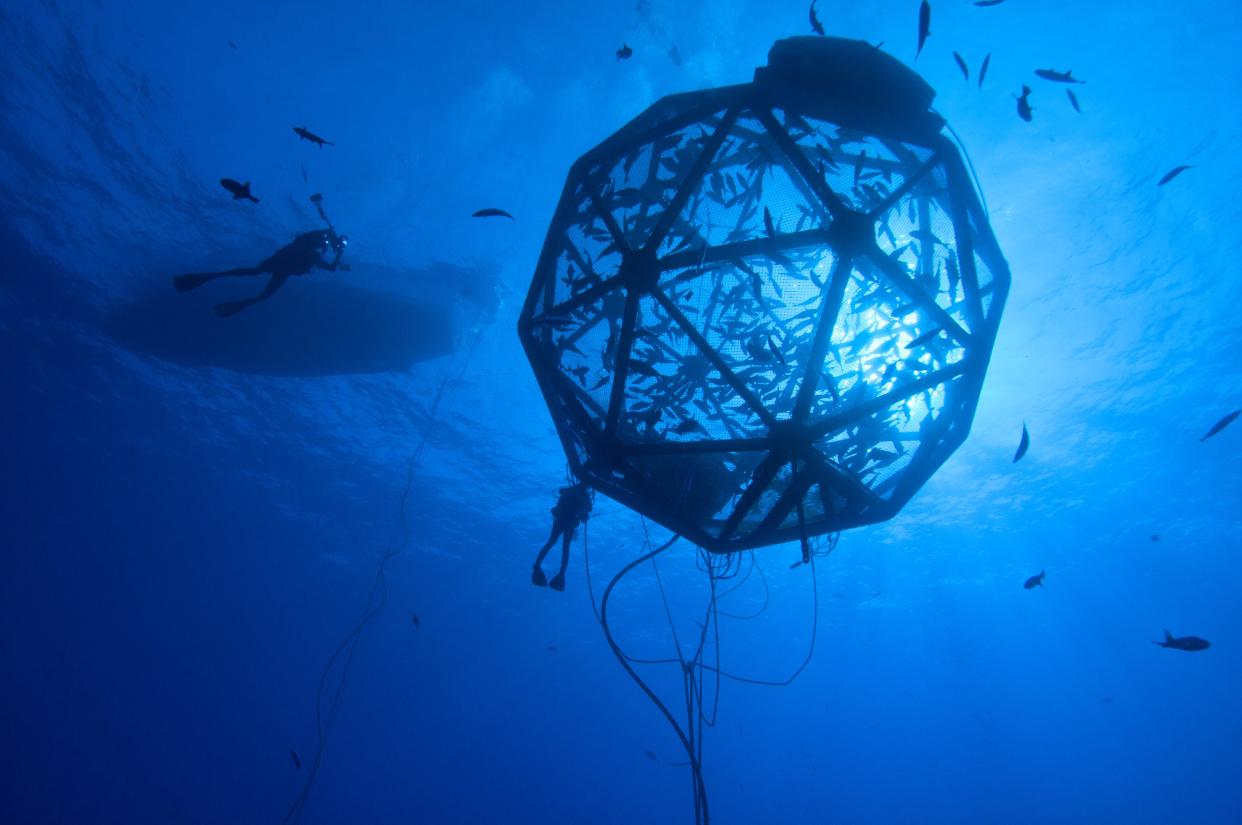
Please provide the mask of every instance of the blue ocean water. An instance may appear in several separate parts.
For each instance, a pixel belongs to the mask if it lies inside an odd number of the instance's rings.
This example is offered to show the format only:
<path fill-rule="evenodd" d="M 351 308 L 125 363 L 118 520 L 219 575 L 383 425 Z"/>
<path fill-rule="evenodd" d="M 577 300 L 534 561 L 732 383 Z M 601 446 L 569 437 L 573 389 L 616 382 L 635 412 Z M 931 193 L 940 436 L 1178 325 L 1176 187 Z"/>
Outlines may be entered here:
<path fill-rule="evenodd" d="M 405 513 L 409 544 L 386 565 L 387 602 L 357 641 L 317 774 L 298 822 L 693 822 L 685 750 L 616 662 L 595 619 L 580 536 L 563 594 L 530 586 L 529 571 L 566 469 L 559 441 L 513 328 L 570 164 L 662 95 L 748 81 L 776 39 L 810 32 L 804 2 L 467 3 L 40 3 L 0 6 L 0 458 L 0 636 L 3 656 L 0 820 L 7 822 L 279 823 L 303 789 L 317 751 L 315 698 L 324 666 L 366 608 L 380 561 L 398 538 L 408 462 L 416 457 Z M 1242 515 L 1242 425 L 1199 439 L 1242 400 L 1238 223 L 1230 210 L 1242 181 L 1235 85 L 1242 72 L 1242 10 L 1234 3 L 932 2 L 931 36 L 916 63 L 918 2 L 820 3 L 815 7 L 829 34 L 872 41 L 923 74 L 972 158 L 1013 283 L 970 438 L 894 520 L 845 533 L 837 550 L 808 572 L 794 543 L 755 552 L 764 573 L 728 597 L 728 610 L 753 620 L 721 619 L 719 657 L 730 672 L 779 682 L 815 652 L 798 679 L 780 688 L 725 681 L 709 695 L 702 765 L 714 822 L 1042 822 L 1219 823 L 1242 821 L 1237 586 Z M 150 299 L 153 314 L 176 311 L 171 274 L 248 265 L 321 221 L 307 197 L 316 192 L 350 243 L 351 272 L 319 273 L 274 295 L 281 323 L 254 326 L 232 364 L 213 367 L 222 339 L 181 326 L 119 329 L 117 312 Z M 708 592 L 693 549 L 681 543 L 620 587 L 609 615 L 618 640 L 638 657 L 665 658 L 697 633 Z M 592 594 L 645 547 L 640 517 L 600 495 L 587 532 Z M 374 298 L 420 305 L 406 338 L 373 336 Z M 682 702 L 680 671 L 652 666 L 647 677 L 674 709 Z M 1073 69 L 1082 113 L 1034 68 Z M 1214 643 L 1197 654 L 1153 647 L 1167 629 Z M 218 178 L 249 180 L 260 203 L 232 202 Z M 1033 121 L 1020 120 L 1013 97 L 1030 84 Z M 504 207 L 516 220 L 470 218 L 480 207 Z M 1033 444 L 1020 463 L 1011 461 L 1024 422 Z M 321 368 L 326 346 L 358 371 Z M 335 145 L 300 142 L 290 127 L 306 126 Z M 323 289 L 314 320 L 295 310 Z M 194 352 L 171 358 L 166 348 L 190 338 Z M 1046 586 L 1025 591 L 1022 581 L 1043 569 Z M 1179 164 L 1193 167 L 1162 187 L 1156 181 Z"/>

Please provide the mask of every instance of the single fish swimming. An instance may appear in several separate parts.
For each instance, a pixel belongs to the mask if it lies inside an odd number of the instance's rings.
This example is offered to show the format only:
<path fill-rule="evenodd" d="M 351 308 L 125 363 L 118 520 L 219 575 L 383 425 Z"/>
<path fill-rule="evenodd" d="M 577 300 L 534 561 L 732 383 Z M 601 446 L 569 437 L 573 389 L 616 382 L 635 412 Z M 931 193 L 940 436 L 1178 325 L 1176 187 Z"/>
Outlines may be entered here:
<path fill-rule="evenodd" d="M 291 748 L 289 752 L 296 769 L 300 770 L 302 766 L 301 760 L 299 755 L 296 750 Z"/>
<path fill-rule="evenodd" d="M 905 349 L 910 350 L 917 348 L 928 343 L 937 337 L 943 331 L 940 329 L 934 329 L 917 337 L 904 346 Z"/>
<path fill-rule="evenodd" d="M 958 52 L 954 51 L 953 53 L 953 57 L 963 75 L 965 80 L 969 81 L 969 69 L 963 57 Z"/>
<path fill-rule="evenodd" d="M 631 374 L 635 374 L 658 379 L 663 377 L 655 367 L 648 363 L 631 359 L 628 363 L 628 370 Z"/>
<path fill-rule="evenodd" d="M 825 31 L 817 15 L 815 8 L 815 4 L 816 0 L 812 0 L 809 10 L 809 19 L 812 30 L 815 34 L 821 35 L 825 35 Z"/>
<path fill-rule="evenodd" d="M 502 209 L 496 208 L 485 208 L 472 213 L 472 217 L 478 218 L 495 217 L 503 217 L 511 220 L 515 220 L 514 216 Z"/>
<path fill-rule="evenodd" d="M 311 132 L 305 127 L 293 127 L 293 131 L 298 135 L 300 139 L 306 140 L 315 144 L 321 148 L 325 145 L 334 145 L 334 144 Z"/>
<path fill-rule="evenodd" d="M 1013 458 L 1013 463 L 1016 463 L 1024 457 L 1028 450 L 1030 445 L 1030 435 L 1024 422 L 1019 445 Z"/>
<path fill-rule="evenodd" d="M 930 22 L 931 10 L 929 0 L 922 0 L 919 12 L 918 48 L 916 52 L 916 61 L 920 54 L 928 37 L 930 36 Z"/>
<path fill-rule="evenodd" d="M 760 335 L 747 340 L 743 345 L 744 350 L 757 362 L 764 363 L 770 363 L 774 357 L 771 353 L 764 348 Z"/>
<path fill-rule="evenodd" d="M 1017 97 L 1017 111 L 1019 116 L 1026 122 L 1031 122 L 1033 110 L 1029 102 L 1029 96 L 1032 90 L 1024 84 L 1022 87 L 1022 94 Z"/>
<path fill-rule="evenodd" d="M 249 181 L 242 183 L 229 178 L 221 178 L 220 183 L 223 188 L 232 194 L 234 200 L 245 199 L 258 203 L 259 199 L 255 197 L 251 194 Z"/>
<path fill-rule="evenodd" d="M 990 53 L 988 53 L 982 62 L 980 70 L 978 75 L 977 88 L 981 89 L 989 67 L 990 61 Z"/>
<path fill-rule="evenodd" d="M 1235 410 L 1226 415 L 1210 428 L 1210 430 L 1199 440 L 1203 442 L 1219 433 L 1227 427 L 1242 414 L 1242 410 Z"/>
<path fill-rule="evenodd" d="M 767 339 L 767 342 L 769 349 L 782 366 L 788 366 L 786 360 L 774 341 L 773 337 L 769 335 Z"/>
<path fill-rule="evenodd" d="M 1164 631 L 1165 637 L 1165 642 L 1154 642 L 1152 643 L 1162 647 L 1190 652 L 1201 651 L 1209 648 L 1210 644 L 1207 640 L 1196 636 L 1174 637 L 1166 628 Z"/>
<path fill-rule="evenodd" d="M 893 450 L 877 446 L 868 451 L 866 456 L 866 460 L 871 461 L 879 461 L 887 463 L 895 460 L 900 457 L 900 453 Z"/>
<path fill-rule="evenodd" d="M 1183 172 L 1193 167 L 1190 165 L 1180 165 L 1169 171 L 1158 181 L 1157 186 L 1163 186 L 1171 181 Z"/>
<path fill-rule="evenodd" d="M 576 323 L 572 317 L 560 315 L 542 315 L 532 319 L 532 325 L 538 327 L 548 326 L 557 329 L 566 329 L 575 326 Z"/>
<path fill-rule="evenodd" d="M 1032 576 L 1025 580 L 1023 587 L 1028 590 L 1032 589 L 1037 586 L 1044 587 L 1045 571 L 1041 570 L 1039 574 Z"/>
<path fill-rule="evenodd" d="M 1072 70 L 1061 72 L 1051 69 L 1037 69 L 1033 72 L 1040 78 L 1054 82 L 1073 84 L 1085 84 L 1085 82 L 1075 78 L 1072 75 Z"/>
<path fill-rule="evenodd" d="M 981 7 L 988 7 L 998 5 L 1005 0 L 975 0 L 974 5 Z"/>
<path fill-rule="evenodd" d="M 616 51 L 616 58 L 618 61 L 628 59 L 633 55 L 633 49 L 623 42 L 623 46 Z"/>
<path fill-rule="evenodd" d="M 1081 109 L 1077 98 L 1072 89 L 1066 88 L 1066 92 L 1071 105 L 1076 112 L 1081 113 Z"/>
<path fill-rule="evenodd" d="M 411 617 L 413 626 L 417 628 L 421 626 L 421 619 L 417 613 L 412 613 Z"/>
<path fill-rule="evenodd" d="M 692 418 L 681 420 L 678 424 L 671 428 L 673 432 L 682 435 L 687 435 L 691 433 L 707 433 L 700 422 Z"/>

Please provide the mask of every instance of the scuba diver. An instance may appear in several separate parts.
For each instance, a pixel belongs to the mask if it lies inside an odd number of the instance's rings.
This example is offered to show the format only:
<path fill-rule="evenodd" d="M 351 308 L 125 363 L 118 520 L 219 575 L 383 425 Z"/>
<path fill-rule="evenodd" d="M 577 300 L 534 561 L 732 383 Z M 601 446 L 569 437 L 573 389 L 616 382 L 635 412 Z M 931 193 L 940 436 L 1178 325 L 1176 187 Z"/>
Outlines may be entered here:
<path fill-rule="evenodd" d="M 587 521 L 592 507 L 592 496 L 590 488 L 584 483 L 579 482 L 571 486 L 560 488 L 557 501 L 551 510 L 553 521 L 550 537 L 540 551 L 533 565 L 531 581 L 536 586 L 549 586 L 556 591 L 563 591 L 565 586 L 564 578 L 568 563 L 570 546 L 577 526 Z M 546 578 L 541 568 L 541 564 L 559 536 L 562 540 L 562 554 L 559 570 L 550 582 Z"/>
<path fill-rule="evenodd" d="M 290 243 L 254 267 L 247 267 L 212 273 L 193 273 L 178 275 L 172 281 L 179 292 L 189 291 L 217 278 L 257 275 L 267 273 L 271 276 L 265 288 L 252 298 L 222 303 L 215 306 L 216 313 L 221 317 L 229 317 L 254 304 L 270 298 L 291 276 L 308 274 L 315 268 L 331 271 L 339 269 L 348 271 L 351 266 L 340 261 L 348 242 L 348 237 L 335 232 L 322 207 L 322 196 L 317 194 L 310 198 L 316 204 L 320 215 L 328 225 L 328 229 L 301 233 Z M 336 253 L 331 263 L 325 259 L 324 253 L 330 249 Z"/>

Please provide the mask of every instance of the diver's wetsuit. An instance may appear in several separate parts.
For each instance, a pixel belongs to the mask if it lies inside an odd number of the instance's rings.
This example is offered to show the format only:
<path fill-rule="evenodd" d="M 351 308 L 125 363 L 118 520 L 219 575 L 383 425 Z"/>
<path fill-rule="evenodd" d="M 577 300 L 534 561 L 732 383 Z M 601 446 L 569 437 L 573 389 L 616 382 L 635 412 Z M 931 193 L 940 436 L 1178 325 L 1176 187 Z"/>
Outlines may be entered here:
<path fill-rule="evenodd" d="M 329 230 L 319 230 L 300 234 L 293 241 L 256 266 L 213 273 L 193 273 L 176 276 L 173 281 L 177 291 L 189 291 L 219 277 L 250 276 L 267 273 L 271 274 L 268 284 L 260 293 L 249 299 L 223 303 L 215 307 L 217 314 L 223 317 L 231 316 L 251 305 L 267 299 L 279 289 L 290 276 L 308 274 L 314 267 L 332 272 L 339 268 L 349 268 L 339 262 L 344 250 L 344 238 Z M 336 254 L 331 263 L 325 260 L 322 253 L 328 249 L 334 249 Z"/>
<path fill-rule="evenodd" d="M 553 521 L 550 537 L 537 556 L 532 569 L 532 583 L 538 586 L 548 585 L 559 591 L 564 591 L 564 578 L 568 562 L 570 545 L 578 525 L 587 521 L 592 505 L 590 489 L 586 484 L 579 483 L 570 487 L 560 488 L 558 502 L 551 510 Z M 541 564 L 559 536 L 562 540 L 562 556 L 559 570 L 549 583 L 541 568 Z"/>

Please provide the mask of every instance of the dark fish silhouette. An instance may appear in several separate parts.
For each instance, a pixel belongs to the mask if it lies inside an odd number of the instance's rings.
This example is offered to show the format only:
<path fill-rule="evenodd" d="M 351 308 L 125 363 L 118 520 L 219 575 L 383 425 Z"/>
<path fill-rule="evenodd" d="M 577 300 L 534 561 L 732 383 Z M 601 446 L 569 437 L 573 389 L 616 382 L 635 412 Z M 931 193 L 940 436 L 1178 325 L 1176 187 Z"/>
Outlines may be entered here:
<path fill-rule="evenodd" d="M 1242 414 L 1242 410 L 1236 410 L 1226 415 L 1210 428 L 1210 430 L 1199 440 L 1203 442 L 1219 433 L 1227 427 Z"/>
<path fill-rule="evenodd" d="M 1029 96 L 1032 90 L 1024 84 L 1022 87 L 1022 95 L 1017 97 L 1017 111 L 1019 116 L 1026 122 L 1031 122 L 1033 110 L 1029 102 Z"/>
<path fill-rule="evenodd" d="M 1024 422 L 1019 445 L 1016 451 L 1013 459 L 1013 463 L 1017 463 L 1028 451 L 1030 444 L 1030 435 Z"/>
<path fill-rule="evenodd" d="M 800 558 L 789 566 L 789 570 L 793 570 L 800 566 L 804 563 Z"/>
<path fill-rule="evenodd" d="M 965 61 L 958 52 L 954 51 L 953 53 L 953 57 L 959 68 L 963 74 L 965 80 L 969 81 L 969 70 Z"/>
<path fill-rule="evenodd" d="M 1064 72 L 1060 72 L 1050 69 L 1037 69 L 1033 72 L 1039 77 L 1054 82 L 1073 84 L 1084 84 L 1086 82 L 1073 78 L 1071 69 Z"/>
<path fill-rule="evenodd" d="M 1152 534 L 1149 539 L 1153 542 L 1158 542 L 1161 540 L 1161 536 L 1158 534 Z"/>
<path fill-rule="evenodd" d="M 825 31 L 817 15 L 815 8 L 815 0 L 812 0 L 809 10 L 809 20 L 813 32 L 819 35 L 825 35 Z"/>
<path fill-rule="evenodd" d="M 236 43 L 230 40 L 228 43 L 229 47 L 233 49 L 237 49 Z"/>
<path fill-rule="evenodd" d="M 659 761 L 656 755 L 650 750 L 643 750 L 644 754 L 652 761 Z"/>
<path fill-rule="evenodd" d="M 1158 181 L 1157 186 L 1163 186 L 1171 181 L 1183 172 L 1193 167 L 1189 165 L 1182 165 L 1176 167 L 1168 172 Z"/>
<path fill-rule="evenodd" d="M 412 613 L 412 623 L 414 627 L 421 627 L 421 619 L 417 613 Z"/>
<path fill-rule="evenodd" d="M 305 127 L 293 127 L 293 131 L 298 135 L 300 139 L 306 140 L 315 144 L 321 148 L 325 145 L 334 145 L 334 144 L 311 132 Z"/>
<path fill-rule="evenodd" d="M 1039 574 L 1029 577 L 1024 583 L 1023 588 L 1029 590 L 1037 586 L 1043 587 L 1045 575 L 1045 571 L 1041 570 Z"/>
<path fill-rule="evenodd" d="M 888 463 L 900 457 L 900 453 L 881 447 L 876 447 L 867 452 L 866 460 L 871 461 L 879 461 L 884 463 Z"/>
<path fill-rule="evenodd" d="M 986 7 L 995 6 L 1001 4 L 1005 0 L 975 0 L 974 5 L 981 7 Z"/>
<path fill-rule="evenodd" d="M 853 172 L 853 186 L 856 190 L 858 188 L 863 167 L 867 158 L 867 150 L 864 149 L 856 159 Z"/>
<path fill-rule="evenodd" d="M 767 341 L 768 346 L 771 352 L 780 363 L 783 366 L 788 366 L 784 357 L 778 348 L 772 336 L 768 336 Z"/>
<path fill-rule="evenodd" d="M 503 217 L 511 220 L 515 220 L 514 216 L 502 209 L 496 208 L 485 208 L 472 213 L 472 217 L 478 218 L 495 217 Z"/>
<path fill-rule="evenodd" d="M 546 645 L 544 649 L 550 652 L 556 652 L 558 649 L 556 645 Z"/>
<path fill-rule="evenodd" d="M 616 58 L 618 61 L 628 59 L 633 55 L 633 49 L 623 42 L 623 46 L 616 51 Z"/>
<path fill-rule="evenodd" d="M 774 357 L 764 347 L 760 335 L 747 340 L 743 346 L 746 352 L 756 361 L 762 363 L 769 363 Z"/>
<path fill-rule="evenodd" d="M 776 231 L 772 217 L 768 207 L 765 205 L 763 217 L 765 229 L 769 237 L 773 237 L 776 233 Z"/>
<path fill-rule="evenodd" d="M 1206 650 L 1210 647 L 1210 643 L 1206 640 L 1195 636 L 1177 637 L 1173 637 L 1169 631 L 1165 629 L 1165 642 L 1154 642 L 1152 643 L 1162 647 L 1191 652 Z"/>
<path fill-rule="evenodd" d="M 978 76 L 977 87 L 981 89 L 989 67 L 990 61 L 990 53 L 988 53 L 982 62 Z"/>
<path fill-rule="evenodd" d="M 630 373 L 658 379 L 663 377 L 660 372 L 651 365 L 647 363 L 631 359 L 628 363 L 628 368 Z"/>
<path fill-rule="evenodd" d="M 918 48 L 916 52 L 916 60 L 921 53 L 926 40 L 930 34 L 930 21 L 931 9 L 928 0 L 922 0 L 919 12 L 919 21 Z"/>
<path fill-rule="evenodd" d="M 232 194 L 234 200 L 243 199 L 248 199 L 256 203 L 260 200 L 251 194 L 249 181 L 242 183 L 229 178 L 221 178 L 220 183 L 223 188 Z"/>
<path fill-rule="evenodd" d="M 934 329 L 917 337 L 904 346 L 906 350 L 911 350 L 928 343 L 937 337 L 941 333 L 942 329 Z"/>
<path fill-rule="evenodd" d="M 299 755 L 296 750 L 291 748 L 289 752 L 296 769 L 300 770 L 302 766 L 301 760 Z"/>
<path fill-rule="evenodd" d="M 552 327 L 553 329 L 562 330 L 575 326 L 575 321 L 571 317 L 554 315 L 550 316 L 545 315 L 532 320 L 532 325 L 538 327 Z"/>
<path fill-rule="evenodd" d="M 1081 113 L 1081 111 L 1078 100 L 1072 89 L 1067 88 L 1066 92 L 1070 102 L 1075 111 Z"/>
<path fill-rule="evenodd" d="M 698 432 L 706 432 L 702 425 L 695 419 L 691 418 L 680 421 L 678 424 L 671 428 L 673 432 L 683 435 Z"/>

